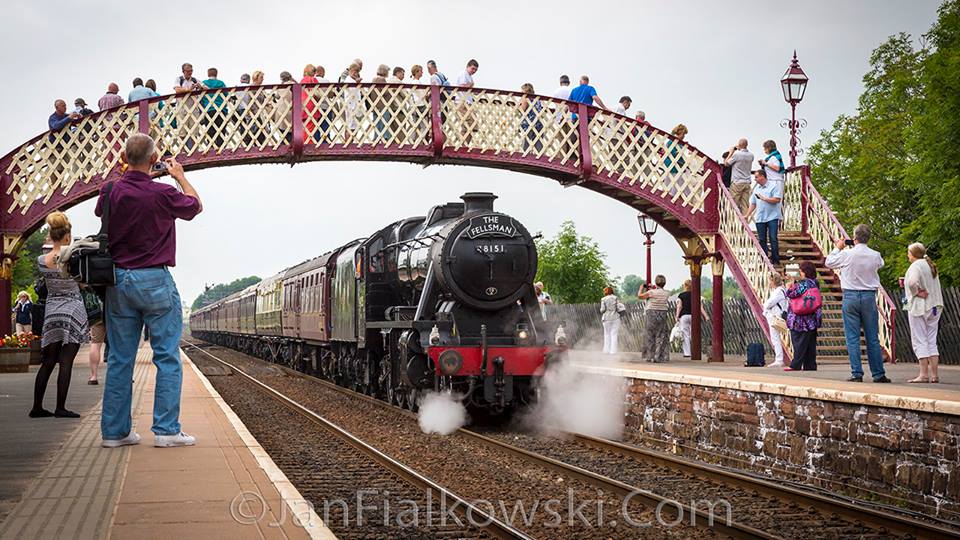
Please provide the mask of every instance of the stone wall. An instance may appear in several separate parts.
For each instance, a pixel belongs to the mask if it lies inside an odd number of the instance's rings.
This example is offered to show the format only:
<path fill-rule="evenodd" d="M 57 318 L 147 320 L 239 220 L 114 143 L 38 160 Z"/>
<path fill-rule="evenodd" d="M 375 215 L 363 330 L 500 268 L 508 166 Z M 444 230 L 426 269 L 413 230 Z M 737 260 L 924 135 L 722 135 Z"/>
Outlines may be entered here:
<path fill-rule="evenodd" d="M 763 473 L 773 477 L 798 481 L 860 498 L 877 500 L 954 520 L 960 509 L 960 417 L 956 416 L 865 405 L 833 402 L 756 392 L 641 379 L 627 379 L 627 440 L 635 444 L 668 450 L 716 464 Z"/>

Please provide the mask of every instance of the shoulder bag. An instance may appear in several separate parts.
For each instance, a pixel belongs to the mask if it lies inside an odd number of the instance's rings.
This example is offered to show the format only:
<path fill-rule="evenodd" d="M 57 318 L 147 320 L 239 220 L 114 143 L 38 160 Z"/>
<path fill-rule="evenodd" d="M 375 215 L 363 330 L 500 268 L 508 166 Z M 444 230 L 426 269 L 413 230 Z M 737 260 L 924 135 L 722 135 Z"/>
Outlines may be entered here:
<path fill-rule="evenodd" d="M 111 205 L 110 199 L 114 183 L 110 182 L 104 189 L 103 213 L 101 219 L 101 229 L 97 235 L 84 238 L 72 244 L 61 257 L 61 272 L 81 283 L 93 287 L 115 286 L 115 264 L 109 252 L 108 233 L 110 210 Z"/>

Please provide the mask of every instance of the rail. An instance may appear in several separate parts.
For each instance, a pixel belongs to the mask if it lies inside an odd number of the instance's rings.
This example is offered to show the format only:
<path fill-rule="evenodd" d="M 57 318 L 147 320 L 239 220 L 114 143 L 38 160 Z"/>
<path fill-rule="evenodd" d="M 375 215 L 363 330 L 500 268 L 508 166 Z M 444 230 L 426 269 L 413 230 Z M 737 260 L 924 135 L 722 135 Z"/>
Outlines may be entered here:
<path fill-rule="evenodd" d="M 153 135 L 160 153 L 177 156 L 187 170 L 241 163 L 290 163 L 324 159 L 391 160 L 421 163 L 465 163 L 510 169 L 565 180 L 596 180 L 640 194 L 682 220 L 692 229 L 705 233 L 715 230 L 715 209 L 709 208 L 714 189 L 708 181 L 716 163 L 698 149 L 653 126 L 597 108 L 544 96 L 503 90 L 399 84 L 333 84 L 325 83 L 233 87 L 154 97 L 93 114 L 37 136 L 0 158 L 0 187 L 2 191 L 0 231 L 10 238 L 31 231 L 53 209 L 64 209 L 96 194 L 100 184 L 122 174 L 120 155 L 127 138 L 135 132 Z"/>
<path fill-rule="evenodd" d="M 451 508 L 458 508 L 456 511 L 465 517 L 469 517 L 472 523 L 482 524 L 483 528 L 493 536 L 505 540 L 532 540 L 527 534 L 505 523 L 449 490 L 441 486 L 402 463 L 390 457 L 342 428 L 242 370 L 219 358 L 199 346 L 188 344 L 231 370 L 256 386 L 272 398 L 345 442 L 411 484 L 421 489 L 428 490 L 440 496 L 448 498 L 455 503 Z"/>
<path fill-rule="evenodd" d="M 850 238 L 831 209 L 812 183 L 808 165 L 800 168 L 803 174 L 805 193 L 805 219 L 807 227 L 806 231 L 823 254 L 827 254 L 835 248 L 835 243 L 839 240 L 846 240 Z M 885 289 L 881 286 L 877 295 L 877 305 L 881 323 L 879 327 L 879 339 L 881 346 L 891 362 L 896 362 L 896 305 Z"/>
<path fill-rule="evenodd" d="M 744 294 L 768 340 L 772 340 L 766 319 L 763 314 L 762 303 L 766 297 L 769 287 L 769 276 L 777 270 L 762 250 L 756 235 L 750 228 L 749 224 L 735 202 L 731 193 L 722 183 L 717 183 L 720 192 L 719 217 L 719 232 L 723 239 L 724 246 L 718 246 L 718 250 L 722 252 L 726 260 L 733 260 L 730 270 L 736 275 L 742 287 L 744 283 L 749 286 L 751 294 Z M 785 350 L 792 356 L 792 341 L 784 338 L 778 333 Z"/>

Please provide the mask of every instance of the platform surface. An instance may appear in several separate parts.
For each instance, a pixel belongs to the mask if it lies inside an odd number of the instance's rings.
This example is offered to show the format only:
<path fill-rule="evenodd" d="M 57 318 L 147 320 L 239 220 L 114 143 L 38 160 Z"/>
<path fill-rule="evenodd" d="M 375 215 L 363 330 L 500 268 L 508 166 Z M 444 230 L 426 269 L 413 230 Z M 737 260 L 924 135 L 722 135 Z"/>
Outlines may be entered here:
<path fill-rule="evenodd" d="M 9 426 L 15 445 L 4 444 L 0 459 L 0 471 L 21 470 L 17 475 L 6 472 L 0 477 L 0 494 L 4 494 L 8 510 L 0 525 L 0 538 L 113 538 L 229 538 L 233 539 L 334 538 L 315 514 L 308 515 L 300 495 L 185 355 L 181 412 L 182 429 L 198 438 L 195 448 L 154 448 L 151 427 L 155 370 L 149 347 L 141 348 L 134 374 L 133 426 L 143 439 L 139 446 L 111 449 L 100 448 L 100 396 L 103 386 L 87 386 L 86 348 L 78 355 L 68 405 L 84 416 L 70 424 L 60 419 L 28 419 L 21 403 L 32 391 L 36 368 L 23 376 L 0 376 L 0 394 L 16 397 L 4 398 L 0 427 Z M 306 527 L 300 525 L 295 516 L 305 517 Z"/>
<path fill-rule="evenodd" d="M 863 383 L 845 382 L 850 375 L 849 363 L 829 363 L 818 365 L 818 371 L 803 371 L 785 372 L 780 368 L 762 367 L 744 367 L 742 358 L 727 358 L 725 362 L 692 361 L 673 354 L 669 363 L 658 364 L 644 362 L 637 353 L 622 353 L 611 357 L 595 351 L 571 351 L 570 358 L 573 365 L 587 372 L 660 381 L 719 387 L 849 403 L 853 403 L 955 415 L 960 415 L 960 366 L 939 366 L 940 383 L 914 384 L 905 382 L 917 375 L 919 369 L 916 363 L 885 364 L 886 375 L 894 382 L 887 384 L 873 383 L 865 359 L 863 365 L 865 374 Z"/>

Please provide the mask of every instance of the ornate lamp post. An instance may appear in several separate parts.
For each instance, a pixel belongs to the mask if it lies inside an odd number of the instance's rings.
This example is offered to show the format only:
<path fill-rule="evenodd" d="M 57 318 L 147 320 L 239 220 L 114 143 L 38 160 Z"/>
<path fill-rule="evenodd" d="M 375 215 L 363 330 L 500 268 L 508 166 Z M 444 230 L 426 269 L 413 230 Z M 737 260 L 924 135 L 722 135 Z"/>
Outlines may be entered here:
<path fill-rule="evenodd" d="M 654 219 L 644 213 L 640 212 L 637 217 L 642 234 L 647 238 L 645 242 L 647 259 L 646 260 L 646 282 L 648 286 L 652 282 L 651 271 L 651 260 L 652 246 L 654 242 L 652 239 L 653 235 L 657 232 L 658 224 Z"/>
<path fill-rule="evenodd" d="M 797 120 L 795 113 L 796 105 L 803 99 L 808 79 L 798 62 L 796 51 L 789 67 L 780 81 L 785 101 L 791 105 L 791 119 L 781 121 L 781 127 L 788 127 L 790 131 L 790 167 L 796 167 L 797 145 L 799 141 L 796 134 L 808 124 L 805 119 Z"/>

